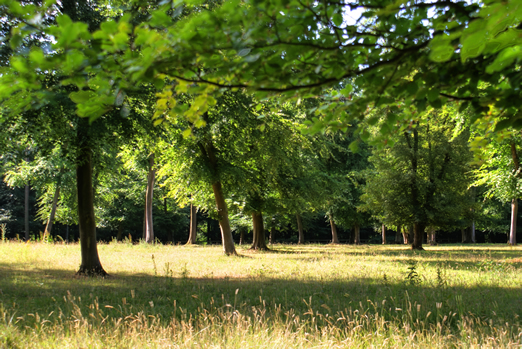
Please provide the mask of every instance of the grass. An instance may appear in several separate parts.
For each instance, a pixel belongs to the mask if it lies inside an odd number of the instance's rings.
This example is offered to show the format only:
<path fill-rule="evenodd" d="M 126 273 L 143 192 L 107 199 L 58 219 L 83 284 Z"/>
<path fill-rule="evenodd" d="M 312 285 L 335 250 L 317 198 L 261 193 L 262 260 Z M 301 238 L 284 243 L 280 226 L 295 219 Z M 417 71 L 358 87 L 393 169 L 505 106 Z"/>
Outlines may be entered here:
<path fill-rule="evenodd" d="M 8 242 L 0 243 L 0 348 L 261 348 L 427 347 L 491 347 L 522 348 L 522 248 L 500 245 L 434 246 L 423 252 L 412 252 L 406 246 L 274 245 L 271 252 L 255 252 L 239 249 L 240 257 L 225 257 L 218 246 L 170 246 L 121 243 L 99 244 L 100 259 L 110 277 L 105 279 L 76 277 L 80 254 L 78 245 Z"/>

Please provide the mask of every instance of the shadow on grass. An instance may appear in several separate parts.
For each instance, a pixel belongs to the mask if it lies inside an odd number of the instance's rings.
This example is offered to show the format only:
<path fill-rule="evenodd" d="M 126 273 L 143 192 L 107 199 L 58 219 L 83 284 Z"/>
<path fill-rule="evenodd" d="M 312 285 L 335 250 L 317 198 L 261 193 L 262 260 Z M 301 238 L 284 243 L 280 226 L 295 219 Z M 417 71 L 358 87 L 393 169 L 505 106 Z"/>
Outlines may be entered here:
<path fill-rule="evenodd" d="M 0 304 L 6 311 L 20 315 L 37 313 L 45 315 L 54 312 L 62 312 L 67 316 L 73 302 L 87 312 L 95 301 L 109 315 L 114 317 L 142 312 L 168 319 L 173 316 L 174 308 L 181 309 L 187 314 L 193 314 L 195 318 L 204 311 L 215 311 L 219 309 L 238 309 L 243 313 L 251 313 L 263 308 L 270 314 L 276 310 L 290 311 L 302 317 L 312 312 L 331 315 L 356 309 L 362 313 L 387 313 L 392 318 L 401 312 L 410 312 L 411 317 L 424 320 L 429 316 L 428 312 L 444 314 L 473 314 L 484 319 L 520 325 L 518 315 L 522 310 L 522 299 L 520 289 L 511 287 L 462 285 L 457 287 L 448 287 L 443 284 L 437 284 L 437 280 L 419 280 L 420 284 L 412 284 L 406 279 L 373 278 L 364 276 L 349 280 L 343 279 L 326 280 L 320 279 L 280 279 L 268 277 L 261 274 L 254 278 L 197 278 L 118 273 L 106 278 L 88 278 L 75 276 L 73 271 L 53 268 L 27 270 L 8 264 L 0 264 Z M 435 321 L 436 317 L 432 316 L 430 321 Z"/>

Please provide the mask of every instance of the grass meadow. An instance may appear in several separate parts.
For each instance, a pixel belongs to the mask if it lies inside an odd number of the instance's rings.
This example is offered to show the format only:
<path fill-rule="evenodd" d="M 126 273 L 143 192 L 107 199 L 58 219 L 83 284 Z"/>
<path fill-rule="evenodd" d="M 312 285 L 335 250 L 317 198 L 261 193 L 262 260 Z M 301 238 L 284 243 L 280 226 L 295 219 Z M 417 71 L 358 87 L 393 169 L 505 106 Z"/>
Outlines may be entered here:
<path fill-rule="evenodd" d="M 87 278 L 74 276 L 80 262 L 80 245 L 12 242 L 0 242 L 0 348 L 340 348 L 353 347 L 522 348 L 522 248 L 503 245 L 453 245 L 427 246 L 424 252 L 414 252 L 402 245 L 272 245 L 270 252 L 257 252 L 238 246 L 239 257 L 225 257 L 220 246 L 184 246 L 119 243 L 99 244 L 99 255 L 109 278 Z"/>

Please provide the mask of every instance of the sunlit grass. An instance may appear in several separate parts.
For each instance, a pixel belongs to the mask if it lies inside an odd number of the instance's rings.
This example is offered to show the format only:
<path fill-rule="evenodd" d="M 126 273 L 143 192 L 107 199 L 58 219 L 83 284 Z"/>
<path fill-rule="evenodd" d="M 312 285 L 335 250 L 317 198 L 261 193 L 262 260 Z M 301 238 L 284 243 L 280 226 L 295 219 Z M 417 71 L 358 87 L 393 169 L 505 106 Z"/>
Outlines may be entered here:
<path fill-rule="evenodd" d="M 99 255 L 110 278 L 79 278 L 74 274 L 80 263 L 79 245 L 7 242 L 0 244 L 0 348 L 47 347 L 51 348 L 110 347 L 122 348 L 217 347 L 227 348 L 342 347 L 519 347 L 522 343 L 522 322 L 519 316 L 522 310 L 522 248 L 502 245 L 436 246 L 421 252 L 413 252 L 404 246 L 274 245 L 270 252 L 255 252 L 238 247 L 240 257 L 224 257 L 220 246 L 171 246 L 122 243 L 99 244 Z"/>

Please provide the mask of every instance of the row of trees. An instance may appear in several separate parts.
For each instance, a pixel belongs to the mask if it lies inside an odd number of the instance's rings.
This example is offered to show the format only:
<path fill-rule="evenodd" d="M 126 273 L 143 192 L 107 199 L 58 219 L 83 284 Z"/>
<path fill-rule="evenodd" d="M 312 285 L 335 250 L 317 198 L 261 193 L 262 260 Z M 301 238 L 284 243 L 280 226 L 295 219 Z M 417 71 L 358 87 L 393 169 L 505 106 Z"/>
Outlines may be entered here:
<path fill-rule="evenodd" d="M 21 167 L 32 173 L 39 162 L 42 173 L 31 178 L 54 197 L 70 195 L 69 209 L 76 205 L 82 251 L 81 274 L 104 274 L 96 249 L 95 204 L 124 211 L 124 205 L 113 204 L 133 192 L 134 178 L 145 178 L 135 166 L 141 162 L 147 179 L 143 225 L 145 241 L 154 241 L 152 208 L 155 182 L 182 205 L 189 203 L 207 211 L 216 206 L 225 254 L 235 254 L 229 213 L 252 217 L 255 248 L 266 248 L 263 215 L 295 214 L 298 225 L 302 211 L 324 210 L 332 224 L 332 241 L 337 241 L 335 224 L 352 225 L 356 234 L 367 213 L 394 227 L 412 227 L 412 248 L 421 249 L 424 230 L 444 229 L 477 212 L 467 191 L 471 181 L 467 141 L 471 135 L 477 144 L 487 138 L 489 147 L 481 147 L 483 167 L 477 170 L 478 184 L 507 187 L 518 184 L 518 159 L 512 126 L 516 128 L 520 101 L 517 88 L 520 11 L 518 1 L 480 4 L 446 1 L 424 3 L 369 0 L 355 3 L 291 1 L 283 7 L 279 2 L 245 3 L 241 1 L 173 3 L 115 3 L 67 0 L 18 2 L 2 1 L 3 27 L 1 89 L 4 154 L 26 154 L 6 178 L 11 183 L 29 183 Z M 508 137 L 512 155 L 503 168 L 488 155 L 502 153 Z M 507 196 L 492 188 L 487 195 L 512 199 L 515 221 L 517 189 L 503 189 Z M 509 180 L 492 183 L 485 174 L 491 166 Z M 346 19 L 357 13 L 357 22 Z M 512 223 L 512 244 L 516 232 Z M 51 204 L 49 218 L 56 210 Z M 363 141 L 376 148 L 361 145 Z"/>

